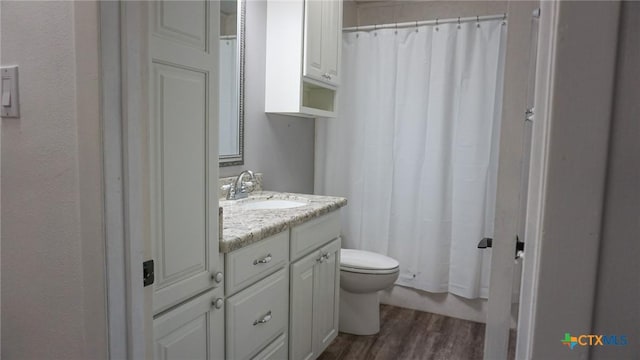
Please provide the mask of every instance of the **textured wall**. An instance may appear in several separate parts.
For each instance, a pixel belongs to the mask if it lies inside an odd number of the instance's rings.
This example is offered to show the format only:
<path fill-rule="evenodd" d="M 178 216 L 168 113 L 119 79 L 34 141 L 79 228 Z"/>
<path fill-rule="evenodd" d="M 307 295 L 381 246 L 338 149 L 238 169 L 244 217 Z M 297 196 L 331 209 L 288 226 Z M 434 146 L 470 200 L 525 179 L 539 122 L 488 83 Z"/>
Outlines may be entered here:
<path fill-rule="evenodd" d="M 246 8 L 246 57 L 245 112 L 245 162 L 244 166 L 220 167 L 220 177 L 236 175 L 244 169 L 248 169 L 264 173 L 264 189 L 270 190 L 309 193 L 313 193 L 314 151 L 314 119 L 265 114 L 264 109 L 265 90 L 266 32 L 266 1 L 248 1 Z"/>
<path fill-rule="evenodd" d="M 397 0 L 399 1 L 371 1 L 363 2 L 345 1 L 345 8 L 343 22 L 345 27 L 355 26 L 396 23 L 415 21 L 464 17 L 501 14 L 507 12 L 507 1 L 414 1 Z"/>
<path fill-rule="evenodd" d="M 2 119 L 2 272 L 2 356 L 7 359 L 100 359 L 106 357 L 104 273 L 102 234 L 101 229 L 99 131 L 97 60 L 97 14 L 95 4 L 87 3 L 82 5 L 71 2 L 21 2 L 3 1 L 1 5 L 2 65 L 16 64 L 20 66 L 21 119 Z"/>

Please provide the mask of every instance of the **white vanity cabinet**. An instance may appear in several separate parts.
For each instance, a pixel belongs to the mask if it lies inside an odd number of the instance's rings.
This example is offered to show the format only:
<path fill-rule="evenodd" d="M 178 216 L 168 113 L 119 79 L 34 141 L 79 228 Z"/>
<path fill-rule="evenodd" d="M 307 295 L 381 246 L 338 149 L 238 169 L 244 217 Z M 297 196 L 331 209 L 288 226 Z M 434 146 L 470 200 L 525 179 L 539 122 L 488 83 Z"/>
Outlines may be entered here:
<path fill-rule="evenodd" d="M 342 16 L 342 0 L 301 0 L 289 1 L 269 0 L 267 7 L 265 102 L 265 112 L 308 117 L 336 117 L 336 96 L 340 78 L 340 67 Z"/>
<path fill-rule="evenodd" d="M 340 220 L 339 211 L 333 211 L 251 244 L 225 254 L 225 339 L 226 349 L 225 358 L 237 360 L 252 359 L 316 359 L 338 334 L 339 308 Z"/>
<path fill-rule="evenodd" d="M 340 230 L 338 213 L 331 213 L 292 229 L 291 242 L 292 249 L 301 242 L 306 243 L 310 242 L 321 246 L 310 251 L 298 259 L 293 257 L 296 252 L 292 250 L 292 260 L 290 268 L 291 289 L 290 294 L 290 323 L 289 358 L 295 360 L 317 358 L 338 334 L 339 305 L 340 247 L 341 243 L 339 235 Z"/>

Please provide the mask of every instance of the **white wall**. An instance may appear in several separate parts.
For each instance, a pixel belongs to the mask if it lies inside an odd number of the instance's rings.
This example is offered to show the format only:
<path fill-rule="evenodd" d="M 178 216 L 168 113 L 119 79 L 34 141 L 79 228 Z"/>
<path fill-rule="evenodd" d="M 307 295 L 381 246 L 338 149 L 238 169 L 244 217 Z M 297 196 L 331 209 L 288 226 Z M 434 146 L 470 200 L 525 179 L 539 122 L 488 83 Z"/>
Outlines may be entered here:
<path fill-rule="evenodd" d="M 615 334 L 628 336 L 631 342 L 625 347 L 593 347 L 591 353 L 592 359 L 623 359 L 640 358 L 640 295 L 640 242 L 637 237 L 640 232 L 640 192 L 637 187 L 640 182 L 640 124 L 640 104 L 638 97 L 640 88 L 640 3 L 628 1 L 621 4 L 621 19 L 611 133 L 610 139 L 604 210 L 594 314 L 593 334 Z"/>
<path fill-rule="evenodd" d="M 104 258 L 102 233 L 98 77 L 97 6 L 91 2 L 23 2 L 3 1 L 1 5 L 2 65 L 16 64 L 20 66 L 21 119 L 2 119 L 2 126 L 2 262 L 2 352 L 5 359 L 106 359 L 106 327 L 104 281 Z"/>
<path fill-rule="evenodd" d="M 248 1 L 246 8 L 246 58 L 245 69 L 246 73 L 245 94 L 245 136 L 244 140 L 245 162 L 243 166 L 220 167 L 220 177 L 238 175 L 244 168 L 264 173 L 263 189 L 268 190 L 308 193 L 313 193 L 314 163 L 314 119 L 308 119 L 268 114 L 264 112 L 265 87 L 266 35 L 266 1 Z"/>

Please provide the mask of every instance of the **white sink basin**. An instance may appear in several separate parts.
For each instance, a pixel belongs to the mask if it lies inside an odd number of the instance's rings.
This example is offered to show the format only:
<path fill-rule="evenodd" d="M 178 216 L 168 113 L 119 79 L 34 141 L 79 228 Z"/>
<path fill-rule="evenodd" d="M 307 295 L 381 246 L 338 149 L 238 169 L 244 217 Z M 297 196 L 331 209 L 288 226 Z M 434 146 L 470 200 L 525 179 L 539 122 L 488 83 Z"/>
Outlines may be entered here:
<path fill-rule="evenodd" d="M 304 206 L 309 203 L 305 201 L 298 201 L 275 199 L 265 199 L 263 200 L 250 201 L 242 204 L 241 206 L 246 209 L 261 210 L 283 209 L 287 209 L 300 207 Z"/>

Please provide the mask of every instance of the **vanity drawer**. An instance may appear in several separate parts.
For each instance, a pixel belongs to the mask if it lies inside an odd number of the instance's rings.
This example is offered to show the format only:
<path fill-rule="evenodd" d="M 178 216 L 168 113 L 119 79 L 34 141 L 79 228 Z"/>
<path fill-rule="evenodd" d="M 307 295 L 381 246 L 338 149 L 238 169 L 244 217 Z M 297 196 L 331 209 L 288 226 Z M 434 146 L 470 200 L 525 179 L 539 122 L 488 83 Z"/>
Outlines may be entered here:
<path fill-rule="evenodd" d="M 288 339 L 286 333 L 280 336 L 259 353 L 251 359 L 253 360 L 283 360 L 288 358 Z"/>
<path fill-rule="evenodd" d="M 225 263 L 227 276 L 225 285 L 227 295 L 231 295 L 240 290 L 254 283 L 281 268 L 285 266 L 288 261 L 289 255 L 289 231 L 287 230 L 240 249 L 227 254 Z"/>
<path fill-rule="evenodd" d="M 282 269 L 277 272 L 233 296 L 227 299 L 226 314 L 226 341 L 227 358 L 240 360 L 252 357 L 280 335 L 287 331 L 288 321 L 288 298 L 289 294 L 288 271 Z"/>
<path fill-rule="evenodd" d="M 291 229 L 291 242 L 290 247 L 291 261 L 293 261 L 326 243 L 336 238 L 340 235 L 340 212 L 335 211 L 302 224 Z"/>

